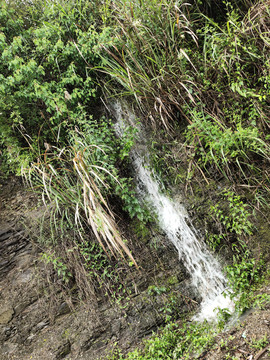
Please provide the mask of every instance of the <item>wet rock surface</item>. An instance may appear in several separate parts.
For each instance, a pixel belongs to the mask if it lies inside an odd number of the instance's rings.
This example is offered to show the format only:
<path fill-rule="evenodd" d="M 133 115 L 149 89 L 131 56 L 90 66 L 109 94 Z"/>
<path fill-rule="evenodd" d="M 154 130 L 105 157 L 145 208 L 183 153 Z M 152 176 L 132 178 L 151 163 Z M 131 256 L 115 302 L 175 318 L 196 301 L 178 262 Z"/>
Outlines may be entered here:
<path fill-rule="evenodd" d="M 0 239 L 0 360 L 15 359 L 33 359 L 37 360 L 56 359 L 97 359 L 104 355 L 117 344 L 124 351 L 130 350 L 144 338 L 149 335 L 165 322 L 167 308 L 173 295 L 177 306 L 168 310 L 176 315 L 188 312 L 195 303 L 195 296 L 190 287 L 187 274 L 179 262 L 177 253 L 172 247 L 166 244 L 160 244 L 159 254 L 146 264 L 146 269 L 140 272 L 134 271 L 130 279 L 126 279 L 126 284 L 133 283 L 135 290 L 127 299 L 122 299 L 119 304 L 103 299 L 96 299 L 95 306 L 89 303 L 76 300 L 74 304 L 70 303 L 58 294 L 58 298 L 51 298 L 40 259 L 40 249 L 25 229 L 26 220 L 43 212 L 39 210 L 38 199 L 35 195 L 23 188 L 16 178 L 2 183 L 0 194 L 1 200 Z M 146 258 L 150 249 L 144 249 Z M 52 305 L 55 309 L 54 313 L 49 312 Z"/>
<path fill-rule="evenodd" d="M 45 281 L 46 275 L 40 259 L 40 249 L 35 240 L 30 237 L 24 225 L 26 219 L 40 216 L 44 211 L 36 196 L 24 188 L 17 178 L 8 181 L 0 183 L 0 332 L 0 360 L 29 360 L 70 359 L 94 360 L 102 358 L 116 345 L 124 351 L 130 351 L 153 332 L 163 325 L 167 314 L 174 314 L 176 318 L 190 311 L 196 304 L 197 296 L 183 267 L 179 262 L 178 255 L 172 246 L 162 240 L 162 236 L 156 239 L 159 244 L 156 257 L 152 256 L 143 240 L 140 254 L 150 260 L 146 261 L 144 271 L 131 273 L 125 284 L 133 285 L 136 290 L 126 299 L 119 304 L 103 299 L 90 299 L 84 303 L 77 300 L 73 303 L 59 294 L 59 298 L 52 296 Z M 223 332 L 216 337 L 212 349 L 206 351 L 198 357 L 194 355 L 191 359 L 218 360 L 232 359 L 253 360 L 269 360 L 270 324 L 270 311 L 269 306 L 263 309 L 256 309 L 245 314 L 240 323 Z M 270 288 L 266 286 L 260 293 L 270 295 Z"/>
<path fill-rule="evenodd" d="M 11 228 L 8 224 L 0 224 L 1 228 L 0 235 L 0 280 L 4 279 L 11 270 L 16 266 L 18 262 L 22 262 L 29 252 L 31 252 L 31 244 L 25 239 L 23 230 L 16 230 L 15 228 Z"/>

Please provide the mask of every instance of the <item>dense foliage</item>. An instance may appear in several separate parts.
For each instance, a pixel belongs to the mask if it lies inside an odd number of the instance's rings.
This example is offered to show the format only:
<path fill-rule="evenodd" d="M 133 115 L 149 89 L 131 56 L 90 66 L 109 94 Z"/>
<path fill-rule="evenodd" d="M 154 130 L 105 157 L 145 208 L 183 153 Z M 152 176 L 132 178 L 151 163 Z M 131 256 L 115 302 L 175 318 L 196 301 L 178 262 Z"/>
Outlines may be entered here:
<path fill-rule="evenodd" d="M 103 256 L 109 250 L 116 256 L 129 257 L 132 264 L 136 263 L 116 223 L 114 212 L 125 214 L 146 224 L 150 217 L 136 199 L 129 175 L 128 156 L 136 135 L 133 128 L 128 129 L 121 140 L 116 138 L 110 121 L 100 114 L 101 105 L 107 97 L 122 96 L 136 103 L 146 127 L 150 124 L 165 155 L 150 154 L 170 184 L 178 184 L 179 180 L 187 190 L 192 180 L 202 187 L 220 181 L 223 188 L 217 192 L 218 201 L 208 203 L 208 216 L 215 225 L 207 235 L 208 242 L 216 250 L 229 245 L 233 260 L 227 271 L 234 281 L 233 291 L 246 291 L 251 282 L 259 279 L 262 266 L 261 260 L 253 258 L 248 246 L 248 239 L 255 231 L 253 215 L 269 212 L 270 176 L 269 172 L 270 106 L 270 1 L 235 0 L 230 2 L 213 0 L 201 1 L 140 0 L 94 1 L 36 0 L 22 3 L 16 1 L 0 1 L 0 140 L 1 168 L 4 173 L 27 174 L 32 184 L 41 191 L 51 207 L 51 232 L 48 243 L 58 240 L 66 250 L 65 263 L 53 252 L 45 253 L 43 257 L 68 282 L 77 276 L 68 263 L 69 255 L 76 248 L 76 263 L 81 262 L 86 270 L 93 269 L 89 264 L 96 257 L 96 276 L 99 280 L 109 266 Z M 186 169 L 182 175 L 170 143 L 183 149 Z M 60 234 L 67 234 L 72 227 L 76 229 L 75 242 L 68 245 Z M 84 238 L 90 227 L 92 236 L 98 240 L 92 248 Z M 98 264 L 101 257 L 105 265 L 102 269 Z M 177 356 L 183 355 L 178 345 Z"/>
<path fill-rule="evenodd" d="M 53 144 L 65 144 L 67 140 L 67 133 L 77 125 L 81 125 L 86 122 L 94 111 L 95 101 L 97 94 L 96 78 L 91 76 L 91 67 L 101 64 L 97 53 L 101 43 L 107 39 L 109 35 L 106 29 L 97 32 L 94 19 L 89 9 L 85 8 L 86 14 L 82 13 L 71 3 L 64 8 L 60 4 L 46 3 L 42 4 L 38 2 L 34 5 L 28 5 L 22 14 L 18 13 L 19 3 L 13 6 L 1 1 L 1 58 L 0 62 L 1 84 L 1 143 L 3 148 L 9 150 L 3 152 L 5 160 L 12 169 L 28 164 L 21 161 L 28 157 L 33 158 L 37 151 L 43 151 L 44 143 Z"/>
<path fill-rule="evenodd" d="M 151 339 L 146 340 L 143 349 L 136 349 L 125 356 L 120 353 L 116 350 L 114 354 L 107 359 L 114 360 L 154 360 L 181 359 L 186 360 L 197 357 L 206 349 L 214 343 L 215 329 L 206 323 L 201 324 L 195 323 L 192 324 L 184 323 L 179 324 L 175 323 L 170 323 L 164 328 L 160 334 L 154 334 Z"/>
<path fill-rule="evenodd" d="M 167 131 L 174 131 L 177 123 L 181 122 L 186 128 L 187 145 L 192 147 L 191 159 L 193 167 L 199 167 L 207 176 L 215 169 L 230 180 L 244 184 L 248 187 L 256 187 L 264 192 L 269 190 L 269 174 L 266 168 L 270 157 L 269 138 L 269 13 L 268 2 L 257 2 L 243 13 L 243 7 L 234 6 L 229 2 L 222 6 L 219 23 L 200 11 L 200 4 L 163 1 L 157 4 L 151 1 L 129 4 L 120 2 L 112 6 L 110 18 L 114 18 L 118 25 L 114 33 L 119 45 L 112 48 L 107 46 L 108 58 L 104 59 L 104 67 L 109 74 L 121 84 L 126 91 L 134 96 L 150 121 L 156 126 L 164 126 Z"/>
<path fill-rule="evenodd" d="M 38 1 L 21 6 L 20 2 L 2 2 L 0 14 L 0 32 L 1 46 L 0 69 L 0 134 L 1 166 L 4 173 L 24 174 L 33 186 L 43 194 L 43 198 L 50 207 L 49 235 L 39 235 L 39 241 L 46 237 L 43 259 L 52 264 L 64 281 L 88 277 L 87 273 L 80 268 L 82 274 L 76 273 L 74 261 L 70 261 L 68 254 L 73 246 L 79 247 L 73 257 L 87 268 L 88 256 L 95 258 L 95 252 L 102 252 L 116 256 L 129 257 L 132 263 L 136 263 L 119 229 L 109 199 L 118 197 L 116 204 L 132 217 L 146 221 L 148 216 L 142 209 L 134 194 L 130 180 L 120 175 L 119 162 L 126 163 L 129 150 L 133 143 L 135 133 L 134 129 L 127 129 L 122 139 L 116 138 L 110 121 L 100 116 L 101 89 L 99 82 L 99 73 L 93 70 L 103 62 L 99 55 L 104 43 L 109 44 L 111 40 L 109 28 L 100 25 L 101 17 L 96 4 L 90 2 L 83 5 L 78 2 L 48 2 Z M 103 249 L 91 251 L 87 244 L 89 240 L 89 229 Z M 70 229 L 77 229 L 74 243 L 67 245 L 66 237 Z M 45 248 L 52 243 L 59 246 L 58 254 Z M 42 226 L 42 232 L 49 230 Z M 97 261 L 96 268 L 100 268 Z"/>

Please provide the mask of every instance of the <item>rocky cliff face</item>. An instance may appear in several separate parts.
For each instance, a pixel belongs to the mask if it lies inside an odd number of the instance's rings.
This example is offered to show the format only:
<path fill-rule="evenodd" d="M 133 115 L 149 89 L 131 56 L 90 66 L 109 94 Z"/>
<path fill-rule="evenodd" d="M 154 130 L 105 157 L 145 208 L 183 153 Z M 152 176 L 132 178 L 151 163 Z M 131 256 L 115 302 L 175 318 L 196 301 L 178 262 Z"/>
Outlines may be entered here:
<path fill-rule="evenodd" d="M 145 268 L 140 271 L 133 270 L 128 276 L 127 283 L 132 282 L 134 291 L 129 297 L 120 299 L 119 303 L 105 298 L 78 299 L 57 287 L 57 276 L 49 282 L 46 266 L 40 259 L 41 250 L 26 229 L 25 224 L 34 224 L 33 219 L 39 217 L 44 211 L 43 205 L 38 206 L 38 197 L 28 190 L 15 177 L 1 183 L 0 258 L 0 359 L 32 359 L 39 360 L 68 358 L 72 359 L 96 359 L 107 353 L 116 346 L 126 351 L 130 349 L 164 323 L 167 315 L 178 317 L 191 310 L 196 303 L 195 296 L 190 287 L 188 277 L 178 259 L 177 253 L 169 244 L 161 243 L 158 252 L 144 244 L 141 247 L 141 256 L 144 260 Z"/>

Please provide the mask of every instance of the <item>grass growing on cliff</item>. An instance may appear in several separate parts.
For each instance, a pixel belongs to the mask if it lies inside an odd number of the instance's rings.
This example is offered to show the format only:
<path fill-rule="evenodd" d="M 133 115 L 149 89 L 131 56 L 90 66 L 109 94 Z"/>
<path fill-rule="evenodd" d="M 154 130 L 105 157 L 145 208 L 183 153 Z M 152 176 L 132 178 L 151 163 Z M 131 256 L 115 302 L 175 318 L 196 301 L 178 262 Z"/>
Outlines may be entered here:
<path fill-rule="evenodd" d="M 42 186 L 44 199 L 46 198 L 51 207 L 51 218 L 54 219 L 56 229 L 61 223 L 66 222 L 71 226 L 75 226 L 82 239 L 86 226 L 89 226 L 91 230 L 102 247 L 104 251 L 116 255 L 120 254 L 123 258 L 124 253 L 136 264 L 134 259 L 127 247 L 120 234 L 113 214 L 101 190 L 109 188 L 105 178 L 109 176 L 116 182 L 118 182 L 117 178 L 97 159 L 100 158 L 99 152 L 103 153 L 102 157 L 106 156 L 105 150 L 95 145 L 89 145 L 84 143 L 84 139 L 78 136 L 74 142 L 68 147 L 60 149 L 55 147 L 45 151 L 44 156 L 38 163 L 32 165 L 30 172 L 35 186 Z"/>
<path fill-rule="evenodd" d="M 135 261 L 120 233 L 115 216 L 108 201 L 108 197 L 117 197 L 120 210 L 122 206 L 132 217 L 137 216 L 142 220 L 143 212 L 138 202 L 133 196 L 132 184 L 125 177 L 119 178 L 116 163 L 125 160 L 132 142 L 132 136 L 125 142 L 113 141 L 114 134 L 110 122 L 104 127 L 104 120 L 92 121 L 92 115 L 98 106 L 100 87 L 98 83 L 98 75 L 90 70 L 102 62 L 98 55 L 103 43 L 111 42 L 108 29 L 99 25 L 98 8 L 91 1 L 83 4 L 79 1 L 69 2 L 44 2 L 26 3 L 23 9 L 20 2 L 1 2 L 0 23 L 0 75 L 1 83 L 0 118 L 0 142 L 2 159 L 1 165 L 7 173 L 12 170 L 20 174 L 30 167 L 31 179 L 51 205 L 51 223 L 56 232 L 66 224 L 76 228 L 81 237 L 87 226 L 103 248 L 108 254 L 128 256 L 135 265 Z M 85 135 L 78 136 L 81 128 Z"/>
<path fill-rule="evenodd" d="M 123 210 L 143 221 L 146 217 L 139 205 L 126 178 L 121 180 L 118 174 L 128 172 L 122 144 L 114 143 L 98 119 L 98 126 L 88 126 L 92 115 L 97 112 L 103 100 L 103 92 L 107 96 L 127 96 L 135 100 L 143 114 L 143 121 L 153 126 L 163 142 L 161 127 L 176 141 L 180 131 L 186 168 L 185 189 L 192 191 L 192 183 L 198 181 L 200 188 L 214 180 L 241 198 L 256 213 L 263 212 L 269 205 L 270 184 L 269 163 L 270 115 L 269 16 L 270 1 L 240 1 L 224 2 L 210 1 L 202 5 L 200 1 L 132 1 L 119 0 L 105 2 L 91 1 L 38 1 L 21 5 L 19 1 L 1 2 L 0 22 L 0 138 L 1 164 L 5 171 L 20 174 L 31 162 L 47 197 L 53 201 L 52 224 L 61 227 L 65 223 L 74 225 L 81 236 L 89 224 L 91 231 L 104 248 L 130 257 L 135 262 L 125 243 L 120 239 L 113 210 L 123 214 Z M 238 220 L 238 229 L 230 224 L 231 219 L 237 217 L 238 206 L 235 202 L 227 214 L 221 214 L 213 208 L 215 220 L 222 234 L 222 243 L 239 249 L 250 233 L 249 222 L 255 220 L 244 210 L 246 232 Z M 95 133 L 95 139 L 100 138 L 99 142 L 70 142 L 70 133 L 75 129 Z M 213 6 L 221 11 L 211 18 Z M 241 252 L 237 271 L 242 267 Z M 176 172 L 178 167 L 171 161 Z"/>
<path fill-rule="evenodd" d="M 197 32 L 203 55 L 200 60 L 200 71 L 202 77 L 198 78 L 200 85 L 200 100 L 192 109 L 188 106 L 187 111 L 192 113 L 192 122 L 186 132 L 187 145 L 193 147 L 191 163 L 208 177 L 215 170 L 218 176 L 225 177 L 236 186 L 244 188 L 255 198 L 258 193 L 269 196 L 269 174 L 268 170 L 270 157 L 269 136 L 269 105 L 267 100 L 269 92 L 269 43 L 265 34 L 265 22 L 260 22 L 260 18 L 267 17 L 269 12 L 269 2 L 259 2 L 255 5 L 251 6 L 244 17 L 237 7 L 233 7 L 229 2 L 226 6 L 226 22 L 219 24 L 206 17 L 205 26 Z"/>
<path fill-rule="evenodd" d="M 188 155 L 188 183 L 195 174 L 202 174 L 207 184 L 211 177 L 224 176 L 235 186 L 246 190 L 260 206 L 266 206 L 270 188 L 269 177 L 269 74 L 269 42 L 268 28 L 269 2 L 250 2 L 250 6 L 226 2 L 222 6 L 222 13 L 218 21 L 203 13 L 206 8 L 199 3 L 163 1 L 129 2 L 119 0 L 102 4 L 87 2 L 58 2 L 42 4 L 39 0 L 33 5 L 29 4 L 19 11 L 19 2 L 11 2 L 10 8 L 3 2 L 0 21 L 1 27 L 1 55 L 0 59 L 1 95 L 0 109 L 1 113 L 0 140 L 3 161 L 6 171 L 18 170 L 34 159 L 29 147 L 37 151 L 37 144 L 62 142 L 64 148 L 67 144 L 67 134 L 73 126 L 80 126 L 83 118 L 94 112 L 103 90 L 108 95 L 132 95 L 143 112 L 145 121 L 151 124 L 158 130 L 162 125 L 172 136 L 179 123 L 186 132 L 186 151 Z"/>
<path fill-rule="evenodd" d="M 134 96 L 138 105 L 145 113 L 148 119 L 155 127 L 164 126 L 169 133 L 173 128 L 173 122 L 180 112 L 184 116 L 182 106 L 187 101 L 192 103 L 196 102 L 191 91 L 195 87 L 194 76 L 197 71 L 190 58 L 190 49 L 197 46 L 197 37 L 194 32 L 189 16 L 190 4 L 181 2 L 165 1 L 155 1 L 149 0 L 141 2 L 137 0 L 131 3 L 127 1 L 116 1 L 110 2 L 110 16 L 108 22 L 112 27 L 114 45 L 107 44 L 104 48 L 107 54 L 103 56 L 102 71 L 110 75 L 111 80 L 105 84 L 109 92 L 122 95 L 129 94 Z"/>
<path fill-rule="evenodd" d="M 111 28 L 113 42 L 103 46 L 106 52 L 101 55 L 103 60 L 101 70 L 111 76 L 104 79 L 107 92 L 121 96 L 131 93 L 149 122 L 158 130 L 161 126 L 172 135 L 179 122 L 186 130 L 186 146 L 189 157 L 189 180 L 197 173 L 202 174 L 206 182 L 213 176 L 223 176 L 235 185 L 244 188 L 264 206 L 268 202 L 263 200 L 265 196 L 269 196 L 270 183 L 268 170 L 270 157 L 269 136 L 269 47 L 268 28 L 269 2 L 250 2 L 250 7 L 245 4 L 225 2 L 221 6 L 223 12 L 217 22 L 200 11 L 200 4 L 176 3 L 170 1 L 146 2 L 135 1 L 131 4 L 124 1 L 109 2 L 106 22 Z"/>

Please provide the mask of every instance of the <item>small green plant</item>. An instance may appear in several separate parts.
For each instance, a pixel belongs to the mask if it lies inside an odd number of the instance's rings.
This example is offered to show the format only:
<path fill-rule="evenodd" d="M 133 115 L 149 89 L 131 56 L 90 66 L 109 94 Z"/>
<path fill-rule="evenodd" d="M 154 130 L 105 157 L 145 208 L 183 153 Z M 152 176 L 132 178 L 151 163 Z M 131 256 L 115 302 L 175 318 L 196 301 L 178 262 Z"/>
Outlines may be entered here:
<path fill-rule="evenodd" d="M 253 292 L 254 286 L 259 284 L 263 280 L 262 273 L 265 265 L 263 260 L 256 261 L 254 258 L 247 257 L 249 258 L 244 258 L 240 261 L 236 258 L 233 265 L 229 265 L 224 268 L 227 274 L 231 288 L 230 295 L 232 299 L 235 299 L 235 309 L 241 313 L 243 312 L 252 306 L 254 302 L 253 297 Z"/>
<path fill-rule="evenodd" d="M 242 234 L 250 235 L 252 232 L 252 224 L 249 219 L 251 213 L 246 209 L 248 208 L 247 204 L 244 204 L 240 196 L 229 190 L 222 192 L 222 196 L 226 201 L 228 205 L 228 208 L 226 212 L 224 210 L 224 205 L 218 204 L 211 207 L 211 212 L 216 219 L 223 225 L 228 232 L 237 234 L 238 235 L 244 235 Z"/>
<path fill-rule="evenodd" d="M 231 286 L 236 290 L 243 291 L 247 291 L 250 287 L 252 283 L 257 283 L 261 281 L 261 272 L 264 266 L 264 261 L 262 260 L 257 261 L 251 258 L 249 259 L 242 259 L 242 262 L 236 262 L 232 265 L 228 265 L 226 268 L 227 275 L 231 281 Z"/>
<path fill-rule="evenodd" d="M 230 318 L 232 314 L 231 313 L 228 308 L 224 308 L 222 309 L 218 309 L 217 317 L 218 321 L 218 328 L 222 330 L 225 326 Z"/>
<path fill-rule="evenodd" d="M 234 130 L 212 117 L 208 114 L 204 114 L 203 111 L 199 111 L 193 110 L 193 116 L 194 118 L 192 124 L 188 126 L 188 130 L 186 134 L 188 143 L 194 143 L 195 149 L 198 159 L 198 164 L 206 168 L 210 164 L 214 164 L 223 175 L 229 178 L 231 177 L 231 164 L 234 163 L 239 167 L 241 174 L 245 174 L 245 164 L 249 159 L 249 153 L 256 153 L 266 158 L 269 158 L 270 150 L 269 146 L 261 138 L 258 129 L 253 127 L 249 127 L 243 128 L 241 123 L 236 125 L 236 129 Z"/>
<path fill-rule="evenodd" d="M 43 253 L 42 256 L 42 260 L 45 261 L 46 264 L 52 264 L 54 269 L 57 273 L 58 277 L 62 279 L 63 282 L 68 283 L 72 276 L 71 272 L 69 271 L 67 266 L 60 257 L 56 257 L 55 254 Z"/>
<path fill-rule="evenodd" d="M 137 196 L 132 180 L 128 178 L 119 178 L 119 182 L 115 186 L 115 193 L 120 197 L 123 202 L 123 210 L 127 211 L 131 219 L 137 218 L 141 224 L 142 228 L 147 222 L 152 220 L 149 210 L 140 203 Z"/>
<path fill-rule="evenodd" d="M 214 218 L 216 230 L 207 232 L 206 237 L 208 244 L 215 250 L 220 248 L 225 245 L 230 248 L 235 260 L 239 258 L 240 262 L 242 257 L 248 258 L 249 252 L 247 244 L 248 237 L 252 235 L 254 228 L 251 220 L 252 216 L 249 210 L 249 205 L 244 202 L 239 195 L 230 190 L 225 189 L 220 193 L 221 199 L 213 205 L 210 206 L 210 215 L 213 220 Z"/>
<path fill-rule="evenodd" d="M 172 293 L 167 300 L 164 305 L 160 310 L 164 314 L 166 322 L 168 323 L 176 319 L 179 315 L 179 301 L 176 295 Z"/>
<path fill-rule="evenodd" d="M 269 307 L 270 305 L 270 295 L 265 293 L 263 294 L 259 294 L 255 295 L 252 299 L 254 308 L 255 307 L 258 307 L 260 309 L 265 309 Z"/>
<path fill-rule="evenodd" d="M 260 350 L 264 348 L 269 344 L 269 340 L 267 334 L 265 334 L 262 338 L 258 339 L 254 338 L 251 340 L 250 347 L 256 349 L 256 350 Z"/>
<path fill-rule="evenodd" d="M 152 285 L 148 287 L 148 294 L 152 296 L 159 295 L 166 292 L 167 290 L 165 286 L 160 286 Z"/>
<path fill-rule="evenodd" d="M 230 354 L 226 354 L 225 357 L 226 360 L 238 360 L 239 358 Z"/>

